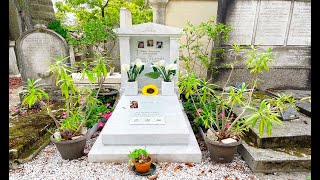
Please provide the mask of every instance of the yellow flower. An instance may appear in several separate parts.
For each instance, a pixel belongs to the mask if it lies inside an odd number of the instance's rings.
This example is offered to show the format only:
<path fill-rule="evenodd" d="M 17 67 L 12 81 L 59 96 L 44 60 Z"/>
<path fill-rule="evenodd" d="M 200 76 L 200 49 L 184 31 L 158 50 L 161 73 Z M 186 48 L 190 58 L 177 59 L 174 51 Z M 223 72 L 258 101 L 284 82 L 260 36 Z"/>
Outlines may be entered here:
<path fill-rule="evenodd" d="M 158 90 L 157 86 L 153 85 L 154 84 L 150 84 L 145 86 L 142 88 L 142 94 L 149 96 L 153 96 L 158 94 Z"/>

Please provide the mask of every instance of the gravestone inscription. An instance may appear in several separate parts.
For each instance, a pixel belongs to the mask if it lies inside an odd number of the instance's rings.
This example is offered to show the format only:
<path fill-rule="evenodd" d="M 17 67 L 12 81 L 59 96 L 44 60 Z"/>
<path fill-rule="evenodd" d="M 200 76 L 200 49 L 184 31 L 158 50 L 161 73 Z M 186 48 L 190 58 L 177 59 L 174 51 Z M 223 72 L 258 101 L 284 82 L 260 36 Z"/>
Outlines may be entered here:
<path fill-rule="evenodd" d="M 50 69 L 50 64 L 54 61 L 53 58 L 64 57 L 68 56 L 68 47 L 66 41 L 59 35 L 53 31 L 48 29 L 43 25 L 36 25 L 34 29 L 27 31 L 18 38 L 17 43 L 17 54 L 18 62 L 22 79 L 25 85 L 28 78 L 36 78 L 34 79 L 43 78 L 40 84 L 47 85 L 54 85 L 53 77 L 47 77 L 46 71 Z"/>
<path fill-rule="evenodd" d="M 219 1 L 218 15 L 221 15 L 216 19 L 221 23 L 230 25 L 234 28 L 229 34 L 229 40 L 224 43 L 216 43 L 221 45 L 220 47 L 214 46 L 214 48 L 224 48 L 226 53 L 231 48 L 230 44 L 236 43 L 245 47 L 241 54 L 245 54 L 250 49 L 243 45 L 258 45 L 259 49 L 265 51 L 267 48 L 272 47 L 273 59 L 272 64 L 270 64 L 270 71 L 263 74 L 262 81 L 260 89 L 275 88 L 283 88 L 287 87 L 301 89 L 310 89 L 311 85 L 310 73 L 311 69 L 311 0 L 229 0 L 227 4 Z M 249 74 L 244 70 L 246 58 L 237 58 L 243 62 L 238 63 L 234 71 L 234 77 L 229 81 L 230 85 L 235 85 L 236 82 L 250 82 Z M 222 85 L 226 80 L 230 71 L 226 67 L 223 72 L 213 77 L 218 85 Z M 223 57 L 223 62 L 228 62 L 233 61 L 234 57 L 228 54 Z"/>

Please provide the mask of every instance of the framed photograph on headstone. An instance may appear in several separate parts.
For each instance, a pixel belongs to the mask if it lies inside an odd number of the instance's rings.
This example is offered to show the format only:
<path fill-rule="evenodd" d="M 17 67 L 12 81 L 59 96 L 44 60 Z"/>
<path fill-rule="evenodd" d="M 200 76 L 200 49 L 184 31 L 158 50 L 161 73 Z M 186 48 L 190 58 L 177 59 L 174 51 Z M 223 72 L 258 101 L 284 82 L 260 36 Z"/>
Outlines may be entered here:
<path fill-rule="evenodd" d="M 147 40 L 147 46 L 149 47 L 153 47 L 153 40 Z"/>
<path fill-rule="evenodd" d="M 138 102 L 136 101 L 130 101 L 130 108 L 138 108 Z"/>
<path fill-rule="evenodd" d="M 144 41 L 138 41 L 138 48 L 144 48 Z"/>
<path fill-rule="evenodd" d="M 163 42 L 161 41 L 157 41 L 156 46 L 158 48 L 162 48 L 163 46 Z"/>

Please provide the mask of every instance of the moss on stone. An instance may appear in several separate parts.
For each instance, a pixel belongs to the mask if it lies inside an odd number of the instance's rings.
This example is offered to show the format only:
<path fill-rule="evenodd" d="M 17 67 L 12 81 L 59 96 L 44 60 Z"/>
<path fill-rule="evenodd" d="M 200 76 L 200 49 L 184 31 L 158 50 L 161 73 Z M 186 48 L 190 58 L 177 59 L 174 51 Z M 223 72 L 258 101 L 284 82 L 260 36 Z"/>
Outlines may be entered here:
<path fill-rule="evenodd" d="M 41 136 L 45 135 L 44 131 L 46 131 L 46 127 L 47 127 L 53 122 L 50 116 L 44 111 L 41 112 L 35 113 L 25 116 L 20 117 L 15 119 L 9 119 L 10 124 L 13 126 L 9 127 L 9 149 L 16 149 L 20 158 L 20 154 L 24 153 L 28 148 L 32 149 L 32 147 L 36 142 L 40 140 Z"/>
<path fill-rule="evenodd" d="M 311 148 L 273 148 L 272 150 L 280 152 L 288 153 L 287 154 L 299 157 L 304 157 L 308 155 L 311 155 Z"/>

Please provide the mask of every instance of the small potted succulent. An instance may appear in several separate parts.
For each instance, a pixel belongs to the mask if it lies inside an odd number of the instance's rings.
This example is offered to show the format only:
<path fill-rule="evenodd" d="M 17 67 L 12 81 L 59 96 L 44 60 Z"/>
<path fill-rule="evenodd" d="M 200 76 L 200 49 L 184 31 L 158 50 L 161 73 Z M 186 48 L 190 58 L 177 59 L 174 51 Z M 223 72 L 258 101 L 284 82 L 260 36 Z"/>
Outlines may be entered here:
<path fill-rule="evenodd" d="M 177 66 L 176 62 L 169 64 L 166 65 L 164 60 L 161 60 L 151 65 L 152 69 L 153 67 L 154 72 L 150 72 L 145 74 L 146 76 L 151 78 L 156 79 L 160 77 L 163 78 L 163 81 L 161 81 L 161 94 L 164 95 L 174 95 L 174 83 L 172 80 L 174 75 L 176 74 Z"/>
<path fill-rule="evenodd" d="M 137 95 L 138 93 L 138 84 L 136 80 L 138 76 L 144 69 L 144 63 L 142 63 L 141 59 L 137 58 L 130 66 L 127 64 L 123 64 L 122 66 L 122 70 L 126 72 L 128 77 L 128 81 L 126 83 L 125 95 Z"/>
<path fill-rule="evenodd" d="M 129 159 L 130 157 L 129 163 L 133 163 L 135 168 L 137 172 L 142 173 L 140 174 L 146 173 L 150 170 L 151 162 L 152 164 L 152 159 L 148 152 L 144 149 L 135 149 L 131 152 L 130 150 L 130 154 L 128 154 Z"/>

